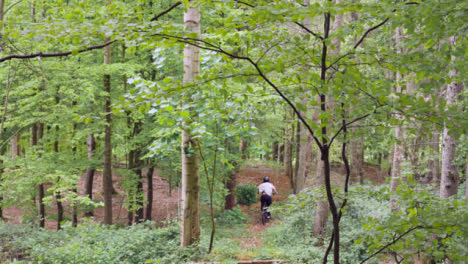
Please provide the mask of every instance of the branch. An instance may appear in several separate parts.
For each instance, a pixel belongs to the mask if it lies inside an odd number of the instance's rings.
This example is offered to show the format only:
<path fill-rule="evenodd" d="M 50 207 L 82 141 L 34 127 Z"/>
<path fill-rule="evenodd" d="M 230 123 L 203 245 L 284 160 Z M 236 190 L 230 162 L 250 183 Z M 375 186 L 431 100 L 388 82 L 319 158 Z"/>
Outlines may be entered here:
<path fill-rule="evenodd" d="M 390 18 L 386 18 L 385 20 L 378 24 L 368 29 L 360 39 L 354 46 L 353 49 L 356 49 L 363 41 L 369 33 L 377 29 L 383 25 L 387 22 L 388 22 Z"/>
<path fill-rule="evenodd" d="M 262 79 L 267 82 L 286 103 L 292 108 L 294 112 L 307 129 L 320 149 L 322 150 L 323 146 L 315 135 L 311 127 L 306 121 L 299 111 L 291 101 L 291 100 L 284 95 L 280 90 L 263 72 L 259 65 L 255 62 L 249 57 L 242 56 L 231 53 L 221 48 L 221 47 L 200 39 L 191 38 L 174 36 L 163 34 L 155 34 L 151 36 L 157 36 L 169 39 L 174 39 L 179 42 L 194 46 L 203 49 L 212 51 L 223 54 L 231 58 L 237 59 L 244 60 L 248 61 L 256 70 Z M 207 46 L 200 45 L 199 43 L 206 45 Z"/>
<path fill-rule="evenodd" d="M 168 13 L 174 9 L 175 8 L 182 4 L 182 3 L 183 2 L 179 1 L 177 2 L 170 7 L 164 11 L 154 16 L 150 21 L 155 21 L 157 20 L 162 16 Z M 190 3 L 190 0 L 189 1 Z"/>
<path fill-rule="evenodd" d="M 302 24 L 298 22 L 294 22 L 295 24 L 299 26 L 307 32 L 314 36 L 315 37 L 320 39 L 321 40 L 325 39 L 324 38 L 311 30 L 309 28 Z"/>
<path fill-rule="evenodd" d="M 424 227 L 419 225 L 409 229 L 395 239 L 394 239 L 389 243 L 362 261 L 359 263 L 361 264 L 366 262 L 367 261 L 380 253 L 390 246 L 396 243 L 397 242 L 402 238 L 414 230 L 423 228 Z"/>
<path fill-rule="evenodd" d="M 361 116 L 347 123 L 344 123 L 331 139 L 329 145 L 331 145 L 334 140 L 340 133 L 344 129 L 348 126 L 356 122 L 366 118 L 369 116 L 370 116 L 370 114 L 366 114 L 366 115 Z"/>
<path fill-rule="evenodd" d="M 0 59 L 0 63 L 8 60 L 15 59 L 26 59 L 40 57 L 61 57 L 70 55 L 74 53 L 73 51 L 65 51 L 67 52 L 49 53 L 45 53 L 41 52 L 37 53 L 29 54 L 24 55 L 14 54 L 1 58 Z M 116 41 L 114 40 L 115 41 L 110 41 L 100 45 L 92 46 L 77 51 L 77 53 L 81 53 L 97 49 L 100 49 L 106 47 Z"/>

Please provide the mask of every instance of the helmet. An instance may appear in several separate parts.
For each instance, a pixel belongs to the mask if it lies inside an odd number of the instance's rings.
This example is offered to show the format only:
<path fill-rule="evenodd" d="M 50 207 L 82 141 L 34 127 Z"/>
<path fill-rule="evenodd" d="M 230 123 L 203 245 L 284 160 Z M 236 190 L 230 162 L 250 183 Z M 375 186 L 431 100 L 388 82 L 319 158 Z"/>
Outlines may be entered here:
<path fill-rule="evenodd" d="M 267 176 L 268 177 L 264 177 L 263 182 L 269 182 L 270 180 L 271 179 Z"/>

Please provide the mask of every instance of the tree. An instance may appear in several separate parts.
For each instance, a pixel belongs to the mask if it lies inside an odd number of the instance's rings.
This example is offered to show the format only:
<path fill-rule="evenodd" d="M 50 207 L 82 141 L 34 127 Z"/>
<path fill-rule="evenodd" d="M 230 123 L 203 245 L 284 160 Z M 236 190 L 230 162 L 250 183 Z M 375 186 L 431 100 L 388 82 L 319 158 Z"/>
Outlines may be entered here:
<path fill-rule="evenodd" d="M 180 237 L 181 246 L 188 246 L 198 241 L 200 236 L 200 213 L 199 208 L 200 194 L 198 149 L 199 147 L 198 139 L 194 137 L 191 131 L 191 126 L 192 120 L 186 120 L 182 132 L 182 141 L 181 145 L 182 161 L 182 192 L 181 203 L 182 207 L 181 220 L 181 233 Z M 195 46 L 187 44 L 184 49 L 184 84 L 197 83 L 196 79 L 199 74 L 200 69 L 199 48 Z M 184 24 L 186 29 L 189 33 L 194 34 L 196 38 L 200 35 L 200 7 L 198 2 L 192 2 L 184 14 Z M 190 104 L 192 101 L 190 92 L 187 88 L 184 92 L 186 100 L 186 104 Z M 193 112 L 192 113 L 191 119 L 197 118 Z"/>
<path fill-rule="evenodd" d="M 454 164 L 456 147 L 455 142 L 455 135 L 450 130 L 449 125 L 451 121 L 450 117 L 444 125 L 442 144 L 442 170 L 440 188 L 440 198 L 447 198 L 457 193 L 459 182 L 458 170 Z M 446 87 L 445 97 L 447 108 L 449 108 L 456 103 L 457 98 L 463 87 L 464 86 L 455 79 Z M 457 73 L 457 69 L 453 67 L 448 76 L 454 78 Z M 452 36 L 449 41 L 452 46 L 456 46 L 456 37 Z"/>

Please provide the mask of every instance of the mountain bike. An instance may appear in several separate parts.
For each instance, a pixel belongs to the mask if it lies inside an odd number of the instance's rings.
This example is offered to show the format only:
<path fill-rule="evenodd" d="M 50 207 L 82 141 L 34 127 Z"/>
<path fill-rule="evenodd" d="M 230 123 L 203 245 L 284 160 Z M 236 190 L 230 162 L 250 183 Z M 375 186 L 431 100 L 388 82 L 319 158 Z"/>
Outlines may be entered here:
<path fill-rule="evenodd" d="M 264 207 L 261 213 L 261 220 L 263 225 L 264 225 L 270 221 L 271 217 L 271 215 L 268 209 L 268 207 Z"/>

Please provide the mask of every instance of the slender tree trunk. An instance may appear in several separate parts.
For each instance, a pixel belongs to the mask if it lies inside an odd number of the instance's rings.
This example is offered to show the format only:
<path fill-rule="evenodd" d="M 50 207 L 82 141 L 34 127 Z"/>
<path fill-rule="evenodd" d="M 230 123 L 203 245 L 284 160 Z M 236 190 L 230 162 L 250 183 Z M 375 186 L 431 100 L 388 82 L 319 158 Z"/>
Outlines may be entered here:
<path fill-rule="evenodd" d="M 135 218 L 135 222 L 138 223 L 142 222 L 144 215 L 143 216 L 144 210 L 144 206 L 143 201 L 144 197 L 143 190 L 143 183 L 142 166 L 141 155 L 140 146 L 137 146 L 137 148 L 135 152 L 135 161 L 134 163 L 136 168 L 135 172 L 138 177 L 138 181 L 136 191 L 136 204 L 138 209 L 136 211 Z M 137 122 L 136 124 L 135 122 L 134 132 L 134 136 L 137 136 L 141 131 L 142 122 Z"/>
<path fill-rule="evenodd" d="M 273 142 L 272 147 L 272 159 L 273 161 L 277 161 L 278 159 L 278 151 L 279 145 L 278 147 L 278 142 L 274 141 L 276 142 Z"/>
<path fill-rule="evenodd" d="M 238 169 L 238 164 L 235 162 L 233 162 L 234 169 L 228 173 L 228 178 L 226 182 L 225 186 L 228 191 L 228 195 L 225 196 L 225 210 L 232 210 L 235 204 L 235 190 L 236 174 L 238 173 L 239 167 Z"/>
<path fill-rule="evenodd" d="M 103 77 L 104 83 L 104 88 L 106 93 L 105 102 L 105 129 L 104 152 L 104 161 L 103 182 L 104 204 L 104 224 L 112 224 L 112 193 L 113 189 L 112 182 L 112 152 L 111 137 L 112 133 L 111 126 L 112 122 L 111 111 L 111 78 L 109 74 L 105 74 Z M 104 64 L 111 64 L 111 49 L 110 45 L 104 48 Z M 106 42 L 110 41 L 110 39 L 106 38 L 105 41 Z M 109 1 L 106 5 L 110 4 Z"/>
<path fill-rule="evenodd" d="M 465 187 L 466 185 L 465 190 L 465 199 L 468 200 L 468 161 L 465 166 Z"/>
<path fill-rule="evenodd" d="M 239 150 L 239 152 L 241 153 L 241 157 L 244 161 L 245 160 L 247 159 L 247 155 L 246 151 L 248 146 L 248 142 L 242 137 L 240 137 Z"/>
<path fill-rule="evenodd" d="M 401 126 L 401 122 L 400 121 L 395 129 L 395 139 L 392 163 L 391 176 L 391 185 L 390 189 L 393 193 L 396 189 L 401 179 L 401 162 L 403 158 L 403 149 L 402 142 L 404 142 L 403 137 L 403 130 Z M 400 82 L 402 78 L 401 73 L 397 71 L 396 76 L 396 84 L 394 92 L 401 95 L 402 89 Z M 396 41 L 396 45 L 399 46 L 401 42 L 403 28 L 399 27 L 396 30 L 396 35 L 395 39 Z M 397 47 L 397 54 L 400 54 L 402 52 L 400 47 Z M 392 197 L 391 202 L 392 209 L 394 207 L 394 201 Z M 401 115 L 397 114 L 397 119 L 401 119 Z"/>
<path fill-rule="evenodd" d="M 40 219 L 39 222 L 39 226 L 43 228 L 45 227 L 45 206 L 43 201 L 44 197 L 44 187 L 43 183 L 40 183 L 37 187 L 38 195 L 38 199 L 39 215 Z M 42 124 L 40 124 L 36 123 L 32 125 L 31 132 L 31 146 L 34 147 L 38 145 L 38 140 L 43 137 L 42 136 L 43 132 L 43 128 Z"/>
<path fill-rule="evenodd" d="M 11 142 L 10 152 L 13 159 L 16 159 L 20 154 L 19 142 L 20 138 L 20 132 L 18 132 L 12 137 Z"/>
<path fill-rule="evenodd" d="M 435 127 L 432 134 L 431 147 L 432 151 L 431 152 L 431 157 L 429 163 L 430 175 L 430 179 L 432 183 L 433 184 L 440 185 L 440 158 L 439 160 L 440 152 L 439 144 L 440 142 L 440 133 Z"/>
<path fill-rule="evenodd" d="M 55 196 L 55 197 L 57 209 L 57 230 L 61 230 L 61 222 L 63 222 L 63 213 L 64 213 L 63 209 L 61 193 L 59 190 Z M 56 126 L 56 134 L 55 136 L 56 138 L 54 142 L 54 151 L 57 155 L 59 152 L 59 142 L 58 138 L 59 132 L 59 128 L 60 127 Z M 56 98 L 56 102 L 57 106 L 59 103 L 59 98 L 57 94 Z M 57 183 L 58 184 L 60 184 L 61 179 L 58 176 Z"/>
<path fill-rule="evenodd" d="M 3 210 L 2 203 L 1 203 L 3 199 L 3 195 L 0 195 L 0 220 L 3 220 Z M 0 180 L 2 177 L 2 175 L 4 171 L 3 160 L 4 159 L 0 159 Z M 5 146 L 4 148 L 1 148 L 1 155 L 5 155 L 6 150 Z"/>
<path fill-rule="evenodd" d="M 145 220 L 150 221 L 152 220 L 152 216 L 153 196 L 153 179 L 154 167 L 150 165 L 146 174 L 147 184 L 147 200 Z"/>
<path fill-rule="evenodd" d="M 354 179 L 361 184 L 363 184 L 364 179 L 363 178 L 363 161 L 364 157 L 363 144 L 364 144 L 362 135 L 361 135 L 357 138 L 352 139 L 351 144 L 351 178 Z"/>
<path fill-rule="evenodd" d="M 458 171 L 456 167 L 453 163 L 455 159 L 456 142 L 455 137 L 453 132 L 449 130 L 447 123 L 453 121 L 449 118 L 444 125 L 443 137 L 442 142 L 442 168 L 440 190 L 440 198 L 447 198 L 457 193 L 459 182 L 459 178 Z M 462 90 L 462 84 L 458 83 L 455 78 L 446 88 L 446 101 L 447 109 L 452 105 L 456 104 L 457 98 Z M 454 77 L 457 73 L 457 69 L 453 69 L 449 74 L 449 77 Z M 450 43 L 454 46 L 455 44 L 455 38 L 451 36 Z M 453 61 L 456 58 L 452 58 Z"/>
<path fill-rule="evenodd" d="M 189 121 L 186 121 L 182 133 L 181 155 L 182 157 L 182 182 L 181 203 L 182 207 L 181 222 L 180 243 L 182 247 L 187 246 L 199 241 L 200 235 L 200 207 L 199 209 L 200 193 L 199 164 L 197 139 L 192 137 L 192 132 L 186 127 L 189 127 Z M 200 53 L 199 48 L 187 44 L 184 49 L 184 84 L 196 82 L 196 78 L 199 74 L 200 68 Z M 195 38 L 200 34 L 200 9 L 198 1 L 194 1 L 192 6 L 187 9 L 184 15 L 184 23 L 186 30 L 197 35 Z M 185 94 L 190 102 L 190 91 L 186 90 Z M 196 114 L 192 113 L 192 117 L 196 118 Z"/>
<path fill-rule="evenodd" d="M 104 89 L 106 93 L 105 100 L 105 106 L 104 110 L 105 116 L 105 128 L 104 151 L 104 159 L 103 182 L 104 210 L 104 224 L 112 225 L 112 210 L 113 209 L 112 202 L 112 194 L 113 190 L 112 179 L 112 151 L 111 138 L 112 132 L 111 128 L 112 122 L 111 112 L 112 114 L 111 105 L 111 76 L 108 74 L 104 74 L 103 81 Z M 104 48 L 104 64 L 111 65 L 111 45 L 109 45 Z M 111 5 L 111 1 L 105 2 L 105 6 Z M 105 38 L 105 42 L 111 41 L 109 38 Z"/>
<path fill-rule="evenodd" d="M 94 165 L 93 164 L 88 167 L 86 171 L 85 190 L 85 194 L 91 201 L 93 198 L 93 185 L 95 169 Z M 96 147 L 96 143 L 93 135 L 89 134 L 87 137 L 87 150 L 88 160 L 91 161 Z M 92 208 L 91 210 L 84 213 L 85 217 L 89 217 L 94 216 Z"/>
<path fill-rule="evenodd" d="M 286 120 L 286 124 L 288 124 L 285 129 L 284 146 L 284 163 L 285 175 L 289 178 L 291 183 L 295 182 L 294 181 L 293 177 L 292 156 L 293 155 L 292 148 L 292 144 L 294 136 L 294 126 L 289 117 L 289 113 L 286 112 L 285 116 Z"/>
<path fill-rule="evenodd" d="M 302 123 L 298 122 L 297 123 L 295 130 L 295 138 L 296 155 L 294 171 L 294 176 L 293 181 L 291 186 L 294 194 L 296 194 L 298 193 L 297 182 L 298 173 L 300 164 L 299 162 L 299 158 L 301 150 L 300 146 L 301 146 L 300 142 L 301 136 L 300 138 L 301 124 Z"/>
<path fill-rule="evenodd" d="M 328 216 L 328 203 L 327 199 L 318 199 L 316 204 L 317 208 L 315 213 L 313 231 L 313 235 L 317 237 L 324 235 L 324 233 Z M 325 165 L 321 158 L 317 159 L 316 169 L 315 174 L 316 172 L 316 179 L 321 179 L 316 183 L 316 187 L 319 188 L 325 184 L 324 179 L 324 167 Z"/>
<path fill-rule="evenodd" d="M 77 204 L 78 203 L 74 202 L 72 204 L 72 226 L 75 227 L 77 226 L 78 222 L 78 217 Z M 73 158 L 76 159 L 76 151 L 77 149 L 75 143 L 73 143 L 72 150 L 73 154 Z M 72 137 L 74 140 L 77 127 L 76 123 L 73 124 L 73 130 Z M 75 186 L 75 188 L 73 188 L 73 192 L 78 196 L 78 186 Z M 77 102 L 73 101 L 71 106 L 75 106 Z"/>

